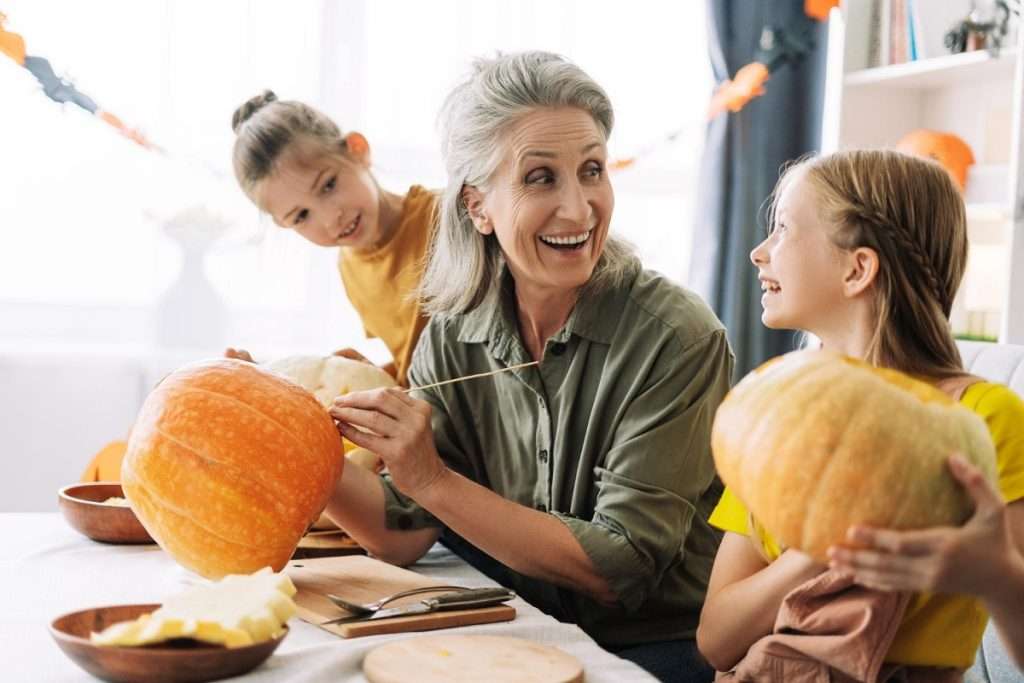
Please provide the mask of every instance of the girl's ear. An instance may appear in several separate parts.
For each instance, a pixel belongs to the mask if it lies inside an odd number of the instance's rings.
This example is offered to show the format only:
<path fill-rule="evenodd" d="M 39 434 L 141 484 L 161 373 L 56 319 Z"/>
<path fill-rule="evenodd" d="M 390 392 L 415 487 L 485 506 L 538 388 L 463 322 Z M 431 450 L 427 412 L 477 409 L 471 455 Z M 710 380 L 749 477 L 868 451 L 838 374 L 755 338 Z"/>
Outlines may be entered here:
<path fill-rule="evenodd" d="M 877 252 L 869 247 L 860 247 L 846 253 L 844 261 L 845 272 L 843 279 L 843 288 L 845 296 L 852 298 L 861 294 L 871 287 L 877 276 L 880 264 Z"/>
<path fill-rule="evenodd" d="M 352 159 L 362 165 L 368 167 L 370 164 L 370 147 L 368 141 L 361 133 L 355 132 L 350 132 L 344 138 L 347 152 Z"/>
<path fill-rule="evenodd" d="M 469 185 L 464 185 L 462 191 L 462 198 L 468 213 L 477 231 L 485 235 L 492 234 L 494 230 L 493 225 L 484 210 L 484 198 L 482 193 L 477 187 Z"/>

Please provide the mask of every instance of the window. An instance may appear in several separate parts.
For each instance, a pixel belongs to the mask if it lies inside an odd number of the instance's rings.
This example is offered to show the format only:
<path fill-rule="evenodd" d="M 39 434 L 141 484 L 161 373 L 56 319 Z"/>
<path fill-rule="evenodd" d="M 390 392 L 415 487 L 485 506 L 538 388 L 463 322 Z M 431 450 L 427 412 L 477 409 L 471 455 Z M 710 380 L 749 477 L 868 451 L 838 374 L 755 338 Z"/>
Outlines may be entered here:
<path fill-rule="evenodd" d="M 458 0 L 448 1 L 356 0 L 295 3 L 257 0 L 69 3 L 52 0 L 12 0 L 6 3 L 7 28 L 24 36 L 29 54 L 41 56 L 100 104 L 167 150 L 166 156 L 145 151 L 81 109 L 47 100 L 28 71 L 0 57 L 3 151 L 0 172 L 0 340 L 18 345 L 36 341 L 157 344 L 161 307 L 186 262 L 198 257 L 218 300 L 205 308 L 224 321 L 221 329 L 197 333 L 188 343 L 213 349 L 227 343 L 254 349 L 324 351 L 353 344 L 380 358 L 384 347 L 368 345 L 342 290 L 332 251 L 315 247 L 260 217 L 236 187 L 230 169 L 230 115 L 237 105 L 267 87 L 283 98 L 307 100 L 333 116 L 344 130 L 361 130 L 370 139 L 380 184 L 398 191 L 415 182 L 438 188 L 444 183 L 434 121 L 445 92 L 466 72 L 472 56 L 540 47 L 567 55 L 605 86 L 616 108 L 617 122 L 611 144 L 612 158 L 641 154 L 635 166 L 612 176 L 618 202 L 612 228 L 637 245 L 646 264 L 680 281 L 685 278 L 705 103 L 713 81 L 707 63 L 702 3 Z M 204 255 L 189 257 L 160 227 L 168 218 L 201 206 L 231 221 L 229 234 Z"/>

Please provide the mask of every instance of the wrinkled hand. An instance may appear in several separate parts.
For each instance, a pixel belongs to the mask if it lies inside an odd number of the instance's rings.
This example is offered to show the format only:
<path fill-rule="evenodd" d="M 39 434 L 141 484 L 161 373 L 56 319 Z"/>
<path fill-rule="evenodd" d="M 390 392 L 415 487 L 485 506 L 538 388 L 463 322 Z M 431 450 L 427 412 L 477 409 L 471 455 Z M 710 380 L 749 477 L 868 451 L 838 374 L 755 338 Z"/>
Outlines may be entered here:
<path fill-rule="evenodd" d="M 435 447 L 431 425 L 431 406 L 426 402 L 412 398 L 398 388 L 384 388 L 346 394 L 335 399 L 330 413 L 337 422 L 340 433 L 350 441 L 379 455 L 399 490 L 414 499 L 440 480 L 447 470 Z"/>
<path fill-rule="evenodd" d="M 225 358 L 241 360 L 252 363 L 256 362 L 250 354 L 249 352 L 243 349 L 237 349 L 229 347 L 225 350 L 223 354 Z"/>
<path fill-rule="evenodd" d="M 334 351 L 332 355 L 341 357 L 373 365 L 373 363 L 358 351 L 352 348 L 344 348 Z"/>
<path fill-rule="evenodd" d="M 950 472 L 966 490 L 976 505 L 973 515 L 962 527 L 939 527 L 915 531 L 899 531 L 852 526 L 847 533 L 848 546 L 834 546 L 829 549 L 830 567 L 851 575 L 857 583 L 871 588 L 920 592 L 966 593 L 981 596 L 988 586 L 998 585 L 1003 566 L 1016 550 L 1010 534 L 1005 505 L 998 492 L 978 468 L 956 455 L 948 460 Z"/>

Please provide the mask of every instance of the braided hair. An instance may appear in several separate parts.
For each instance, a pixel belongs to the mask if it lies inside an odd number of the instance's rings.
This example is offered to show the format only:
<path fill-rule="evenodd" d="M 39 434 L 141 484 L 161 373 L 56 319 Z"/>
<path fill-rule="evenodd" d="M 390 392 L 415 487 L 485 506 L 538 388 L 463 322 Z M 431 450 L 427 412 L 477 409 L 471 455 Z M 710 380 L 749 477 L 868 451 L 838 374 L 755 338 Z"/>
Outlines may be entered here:
<path fill-rule="evenodd" d="M 784 176 L 798 168 L 806 170 L 805 177 L 821 202 L 821 219 L 833 228 L 832 239 L 840 249 L 871 248 L 877 255 L 880 264 L 874 287 L 876 324 L 868 350 L 869 362 L 921 376 L 940 379 L 963 374 L 962 361 L 950 329 L 949 316 L 966 267 L 968 247 L 965 207 L 959 190 L 947 172 L 935 162 L 889 150 L 850 150 L 805 160 L 790 168 Z"/>

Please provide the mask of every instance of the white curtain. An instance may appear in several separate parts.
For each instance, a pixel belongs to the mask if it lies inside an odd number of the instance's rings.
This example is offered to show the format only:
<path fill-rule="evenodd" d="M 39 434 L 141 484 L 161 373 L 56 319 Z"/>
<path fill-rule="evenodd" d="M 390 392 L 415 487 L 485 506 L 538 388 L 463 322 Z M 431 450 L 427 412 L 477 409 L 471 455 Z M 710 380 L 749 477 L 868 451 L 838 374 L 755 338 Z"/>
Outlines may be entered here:
<path fill-rule="evenodd" d="M 249 0 L 136 2 L 107 0 L 6 0 L 7 28 L 24 36 L 29 54 L 48 58 L 56 70 L 99 103 L 168 151 L 166 156 L 145 151 L 79 108 L 47 100 L 28 71 L 0 56 L 0 346 L 17 347 L 42 343 L 156 346 L 159 301 L 181 270 L 182 252 L 159 226 L 180 211 L 201 206 L 232 222 L 230 233 L 206 256 L 205 273 L 221 301 L 224 323 L 217 337 L 196 335 L 196 346 L 242 345 L 265 357 L 273 352 L 324 351 L 352 344 L 383 360 L 383 346 L 367 342 L 342 290 L 331 251 L 315 247 L 261 218 L 236 189 L 230 170 L 231 112 L 245 99 L 268 87 L 284 98 L 305 100 L 327 111 L 345 130 L 362 130 L 374 146 L 377 177 L 385 187 L 401 192 L 413 181 L 438 188 L 444 183 L 434 125 L 443 94 L 465 73 L 472 57 L 535 47 L 560 52 L 577 62 L 610 92 L 618 120 L 611 144 L 613 158 L 640 155 L 635 166 L 612 177 L 618 203 L 612 228 L 638 245 L 647 265 L 683 281 L 689 257 L 695 171 L 703 135 L 703 113 L 711 83 L 704 33 L 703 3 L 502 0 L 331 0 L 300 2 Z"/>

